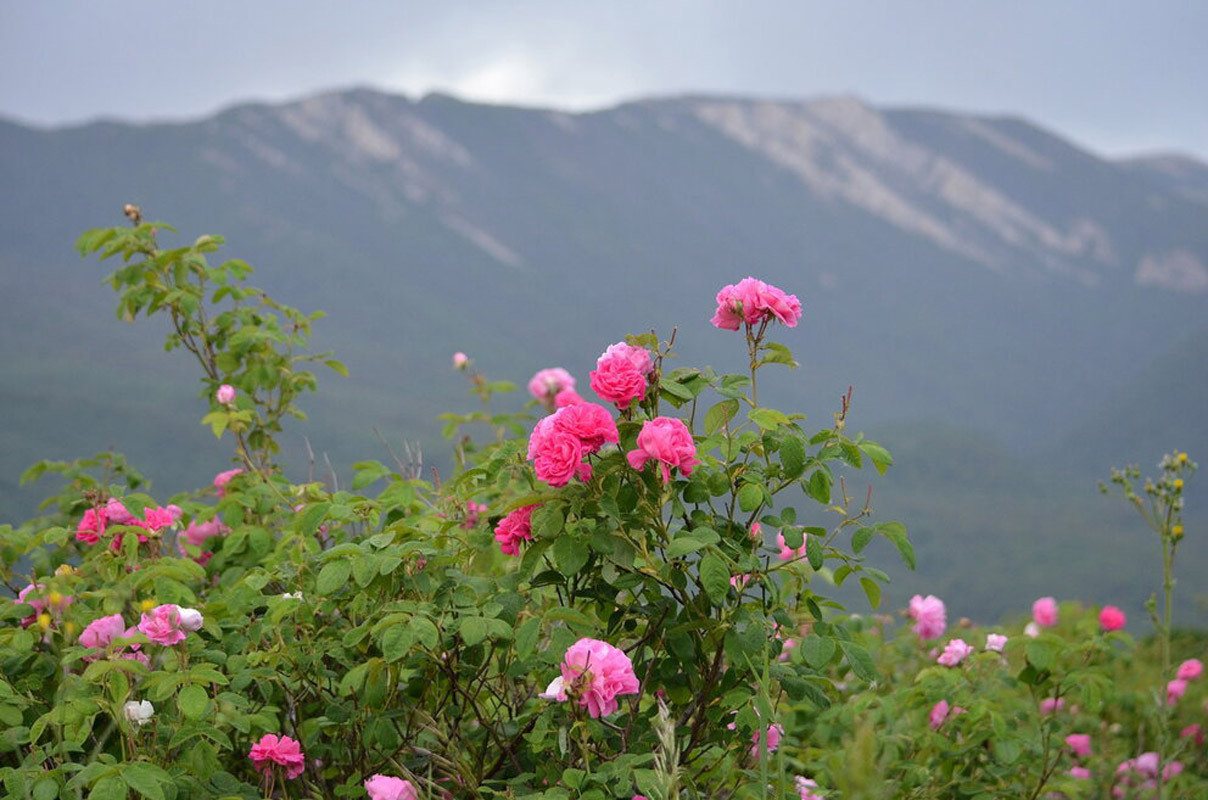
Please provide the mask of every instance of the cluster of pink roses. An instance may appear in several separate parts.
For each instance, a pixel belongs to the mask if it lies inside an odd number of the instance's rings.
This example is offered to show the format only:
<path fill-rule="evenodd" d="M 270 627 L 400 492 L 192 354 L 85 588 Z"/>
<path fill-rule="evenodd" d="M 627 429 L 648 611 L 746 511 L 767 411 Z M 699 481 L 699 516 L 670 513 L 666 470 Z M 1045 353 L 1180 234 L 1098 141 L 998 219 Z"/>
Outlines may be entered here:
<path fill-rule="evenodd" d="M 92 621 L 84 628 L 79 637 L 78 643 L 90 649 L 84 657 L 84 661 L 93 661 L 101 657 L 100 651 L 107 649 L 116 639 L 132 637 L 137 631 L 136 627 L 127 628 L 121 614 L 115 613 Z M 133 643 L 118 649 L 117 654 L 120 658 L 137 660 L 145 664 L 149 663 L 148 657 L 141 651 L 141 644 Z"/>
<path fill-rule="evenodd" d="M 591 476 L 591 466 L 585 460 L 588 455 L 598 452 L 605 444 L 619 442 L 617 427 L 609 412 L 600 405 L 583 402 L 563 407 L 538 422 L 530 438 L 527 457 L 533 461 L 537 477 L 553 487 L 565 486 L 574 476 L 586 482 Z"/>
<path fill-rule="evenodd" d="M 630 403 L 645 396 L 648 386 L 648 377 L 653 370 L 653 363 L 650 353 L 647 349 L 620 342 L 609 346 L 597 361 L 597 368 L 589 373 L 590 386 L 601 398 L 623 410 L 629 407 Z"/>
<path fill-rule="evenodd" d="M 795 295 L 786 294 L 783 290 L 752 277 L 747 277 L 736 284 L 723 287 L 717 294 L 717 309 L 711 321 L 716 328 L 737 331 L 742 323 L 750 326 L 777 319 L 788 327 L 794 327 L 802 315 L 802 305 Z"/>
<path fill-rule="evenodd" d="M 279 736 L 275 734 L 266 734 L 251 747 L 249 754 L 255 770 L 267 776 L 271 774 L 275 765 L 283 767 L 286 779 L 294 779 L 301 775 L 305 768 L 305 758 L 299 742 L 288 736 Z"/>
<path fill-rule="evenodd" d="M 617 647 L 596 639 L 582 638 L 569 647 L 561 665 L 561 675 L 552 681 L 540 698 L 562 702 L 574 698 L 594 719 L 617 712 L 618 706 L 617 696 L 639 693 L 640 686 L 629 657 Z"/>
<path fill-rule="evenodd" d="M 1190 681 L 1197 679 L 1203 674 L 1203 663 L 1198 659 L 1190 659 L 1181 663 L 1176 672 L 1176 677 L 1167 683 L 1167 704 L 1173 706 L 1183 697 Z"/>
<path fill-rule="evenodd" d="M 76 539 L 87 544 L 97 544 L 111 525 L 129 526 L 141 528 L 150 532 L 156 532 L 172 526 L 180 518 L 182 511 L 178 506 L 156 507 L 145 508 L 141 520 L 130 513 L 122 502 L 111 497 L 104 506 L 87 509 L 77 527 Z M 117 532 L 114 536 L 110 546 L 115 550 L 120 549 L 124 534 Z M 146 543 L 150 537 L 138 533 L 140 543 Z"/>
<path fill-rule="evenodd" d="M 1134 758 L 1128 759 L 1118 765 L 1115 771 L 1115 783 L 1112 790 L 1113 797 L 1121 798 L 1137 796 L 1133 790 L 1138 789 L 1145 791 L 1156 788 L 1159 771 L 1159 755 L 1155 752 L 1145 752 Z M 1167 761 L 1161 771 L 1162 781 L 1168 781 L 1183 771 L 1183 765 L 1179 760 Z"/>
<path fill-rule="evenodd" d="M 28 585 L 19 592 L 15 602 L 29 606 L 33 609 L 33 613 L 22 619 L 20 624 L 24 627 L 29 627 L 37 621 L 38 616 L 45 612 L 53 614 L 55 618 L 60 617 L 63 611 L 74 602 L 74 597 L 64 595 L 56 591 L 47 591 L 45 586 L 40 583 L 33 583 Z"/>

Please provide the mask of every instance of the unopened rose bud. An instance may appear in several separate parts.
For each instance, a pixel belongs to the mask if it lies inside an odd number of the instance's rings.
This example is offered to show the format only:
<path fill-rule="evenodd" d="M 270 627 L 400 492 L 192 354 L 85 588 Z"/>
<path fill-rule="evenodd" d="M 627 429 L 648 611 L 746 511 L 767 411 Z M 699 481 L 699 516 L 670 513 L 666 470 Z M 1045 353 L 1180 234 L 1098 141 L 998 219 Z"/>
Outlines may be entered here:
<path fill-rule="evenodd" d="M 203 616 L 198 610 L 189 608 L 180 608 L 178 613 L 181 627 L 190 631 L 197 631 L 202 627 L 204 620 Z"/>
<path fill-rule="evenodd" d="M 468 356 L 463 352 L 455 352 L 452 357 L 452 362 L 455 369 L 464 370 L 468 366 L 469 360 Z"/>
<path fill-rule="evenodd" d="M 123 213 L 136 225 L 141 222 L 141 209 L 137 206 L 133 204 L 126 204 L 123 209 Z"/>
<path fill-rule="evenodd" d="M 215 397 L 217 402 L 223 405 L 229 405 L 234 402 L 236 395 L 236 390 L 231 385 L 223 384 L 216 390 Z"/>

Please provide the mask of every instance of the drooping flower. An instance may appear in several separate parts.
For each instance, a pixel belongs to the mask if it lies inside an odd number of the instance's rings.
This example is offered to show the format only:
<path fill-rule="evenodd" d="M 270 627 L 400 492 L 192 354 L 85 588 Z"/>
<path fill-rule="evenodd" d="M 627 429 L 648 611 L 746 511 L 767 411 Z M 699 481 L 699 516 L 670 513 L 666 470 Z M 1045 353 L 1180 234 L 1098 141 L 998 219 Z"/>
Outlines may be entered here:
<path fill-rule="evenodd" d="M 573 391 L 576 383 L 568 371 L 560 367 L 541 369 L 531 379 L 528 385 L 528 389 L 533 398 L 552 407 L 555 398 L 564 390 L 569 390 Z"/>
<path fill-rule="evenodd" d="M 562 683 L 557 688 L 555 696 L 557 700 L 576 699 L 581 707 L 586 707 L 590 716 L 597 718 L 614 713 L 618 707 L 617 696 L 638 693 L 640 686 L 629 658 L 622 650 L 602 641 L 589 638 L 582 638 L 568 648 L 561 666 Z M 547 692 L 555 688 L 552 683 Z"/>
<path fill-rule="evenodd" d="M 371 800 L 418 800 L 418 795 L 416 789 L 410 781 L 390 776 L 376 774 L 364 782 L 364 787 L 368 793 Z"/>
<path fill-rule="evenodd" d="M 218 473 L 215 477 L 213 483 L 219 497 L 225 497 L 225 487 L 235 476 L 244 473 L 243 469 L 237 468 Z"/>
<path fill-rule="evenodd" d="M 1176 672 L 1176 678 L 1186 681 L 1194 680 L 1198 678 L 1202 675 L 1204 670 L 1203 663 L 1198 659 L 1192 658 L 1181 663 Z"/>
<path fill-rule="evenodd" d="M 520 542 L 532 539 L 531 528 L 531 518 L 533 511 L 541 505 L 534 504 L 515 509 L 496 525 L 494 538 L 499 542 L 502 553 L 509 555 L 519 555 Z"/>
<path fill-rule="evenodd" d="M 153 704 L 145 699 L 141 701 L 129 701 L 124 704 L 123 710 L 126 717 L 132 724 L 140 727 L 148 723 L 154 715 L 155 711 Z"/>
<path fill-rule="evenodd" d="M 301 775 L 305 768 L 305 758 L 298 742 L 290 737 L 273 734 L 266 734 L 250 749 L 249 756 L 253 762 L 254 769 L 266 775 L 270 773 L 274 764 L 284 767 L 286 779 L 294 779 Z"/>
<path fill-rule="evenodd" d="M 1108 632 L 1119 630 L 1125 627 L 1127 620 L 1125 613 L 1115 606 L 1108 605 L 1103 607 L 1099 615 L 1099 622 L 1101 630 Z"/>
<path fill-rule="evenodd" d="M 696 447 L 691 434 L 684 422 L 678 418 L 658 417 L 645 422 L 637 438 L 637 449 L 627 453 L 628 463 L 636 470 L 641 470 L 647 462 L 653 460 L 659 462 L 664 483 L 669 483 L 671 478 L 670 471 L 672 467 L 677 467 L 684 476 L 690 475 L 694 466 L 701 463 L 696 457 Z"/>
<path fill-rule="evenodd" d="M 215 398 L 218 403 L 224 405 L 228 405 L 234 402 L 236 395 L 236 390 L 229 383 L 220 385 L 215 394 Z"/>
<path fill-rule="evenodd" d="M 914 631 L 920 638 L 925 640 L 941 637 L 946 629 L 946 610 L 944 602 L 931 594 L 925 597 L 916 595 L 911 598 L 908 612 L 910 617 L 915 620 Z"/>
<path fill-rule="evenodd" d="M 1038 626 L 1045 627 L 1050 627 L 1056 625 L 1058 618 L 1058 607 L 1054 597 L 1042 597 L 1035 601 L 1032 608 L 1033 616 L 1033 620 Z"/>
<path fill-rule="evenodd" d="M 592 388 L 602 399 L 615 405 L 620 409 L 626 409 L 633 400 L 639 399 L 645 395 L 648 383 L 647 378 L 653 367 L 649 350 L 619 342 L 608 347 L 597 361 L 597 368 L 589 374 L 589 381 Z"/>
<path fill-rule="evenodd" d="M 788 327 L 795 327 L 802 314 L 801 303 L 795 295 L 790 295 L 776 287 L 751 277 L 747 277 L 736 284 L 723 287 L 716 296 L 717 308 L 711 322 L 717 328 L 737 331 L 742 323 L 753 325 L 766 320 L 778 320 Z"/>
<path fill-rule="evenodd" d="M 1070 748 L 1074 755 L 1080 758 L 1090 756 L 1092 752 L 1091 743 L 1091 738 L 1089 734 L 1071 734 L 1065 737 L 1065 743 Z"/>
<path fill-rule="evenodd" d="M 942 654 L 937 658 L 937 662 L 944 666 L 953 667 L 958 665 L 964 661 L 968 656 L 974 652 L 974 648 L 958 638 L 950 641 L 946 645 Z"/>
<path fill-rule="evenodd" d="M 1007 636 L 1002 634 L 988 633 L 984 650 L 1002 653 L 1005 646 L 1008 640 Z"/>

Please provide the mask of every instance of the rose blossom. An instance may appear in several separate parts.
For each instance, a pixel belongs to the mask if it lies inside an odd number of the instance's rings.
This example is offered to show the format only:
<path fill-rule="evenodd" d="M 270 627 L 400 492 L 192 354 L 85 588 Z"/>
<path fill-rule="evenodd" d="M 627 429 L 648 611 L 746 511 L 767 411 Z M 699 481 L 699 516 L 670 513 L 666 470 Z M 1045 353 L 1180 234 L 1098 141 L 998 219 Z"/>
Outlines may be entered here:
<path fill-rule="evenodd" d="M 1182 662 L 1178 668 L 1176 678 L 1187 681 L 1199 678 L 1203 672 L 1203 665 L 1201 660 L 1192 658 Z"/>
<path fill-rule="evenodd" d="M 1035 638 L 1039 636 L 1040 632 L 1040 628 L 1034 621 L 1030 621 L 1025 625 L 1024 634 L 1031 638 Z"/>
<path fill-rule="evenodd" d="M 1071 734 L 1065 737 L 1065 743 L 1077 757 L 1085 757 L 1090 756 L 1092 752 L 1091 745 L 1091 738 L 1089 734 Z"/>
<path fill-rule="evenodd" d="M 1205 742 L 1205 734 L 1202 727 L 1198 722 L 1188 726 L 1180 731 L 1180 737 L 1190 739 L 1198 745 L 1203 745 Z"/>
<path fill-rule="evenodd" d="M 102 655 L 98 650 L 105 650 L 116 638 L 129 638 L 137 632 L 136 627 L 126 628 L 121 614 L 115 614 L 95 619 L 85 627 L 78 638 L 78 643 L 90 649 L 82 659 L 86 661 L 94 661 Z M 124 647 L 118 651 L 120 658 L 138 660 L 146 665 L 149 661 L 146 655 L 139 652 L 140 644 L 129 644 L 129 652 Z"/>
<path fill-rule="evenodd" d="M 285 777 L 291 780 L 301 775 L 305 768 L 305 758 L 298 742 L 287 736 L 278 737 L 274 734 L 265 734 L 257 743 L 252 746 L 249 755 L 254 765 L 254 769 L 266 775 L 270 773 L 275 763 L 285 768 Z"/>
<path fill-rule="evenodd" d="M 940 700 L 933 707 L 929 713 L 929 727 L 933 730 L 938 730 L 949 716 L 956 716 L 967 712 L 959 706 L 951 707 L 946 700 Z"/>
<path fill-rule="evenodd" d="M 464 529 L 471 529 L 477 526 L 481 514 L 489 509 L 485 504 L 480 504 L 474 501 L 468 501 L 466 505 L 466 517 L 461 526 Z"/>
<path fill-rule="evenodd" d="M 605 642 L 589 638 L 582 638 L 568 648 L 561 666 L 561 685 L 551 684 L 546 693 L 552 693 L 559 702 L 571 698 L 577 698 L 580 705 L 587 708 L 591 717 L 596 718 L 614 713 L 618 707 L 617 696 L 638 693 L 640 686 L 629 658 L 623 651 Z"/>
<path fill-rule="evenodd" d="M 633 400 L 643 398 L 647 389 L 647 377 L 653 367 L 649 350 L 619 342 L 608 347 L 597 361 L 597 369 L 589 373 L 589 381 L 592 388 L 600 397 L 622 409 L 626 409 Z"/>
<path fill-rule="evenodd" d="M 580 439 L 584 451 L 588 453 L 598 452 L 604 445 L 610 443 L 615 444 L 619 442 L 618 430 L 610 412 L 603 406 L 593 403 L 580 402 L 563 407 L 554 413 L 550 418 L 553 426 L 571 433 Z"/>
<path fill-rule="evenodd" d="M 141 701 L 129 701 L 125 703 L 123 709 L 126 717 L 131 723 L 140 727 L 148 723 L 155 712 L 153 704 L 145 699 Z"/>
<path fill-rule="evenodd" d="M 794 781 L 794 785 L 799 796 L 799 800 L 824 800 L 823 796 L 813 792 L 818 786 L 814 780 L 799 776 L 795 776 Z"/>
<path fill-rule="evenodd" d="M 215 394 L 215 398 L 218 403 L 224 405 L 228 405 L 234 402 L 236 395 L 236 390 L 230 384 L 222 384 L 217 390 Z"/>
<path fill-rule="evenodd" d="M 371 800 L 418 800 L 418 795 L 415 788 L 410 781 L 390 776 L 376 774 L 364 782 L 364 787 L 368 793 Z"/>
<path fill-rule="evenodd" d="M 690 475 L 694 466 L 701 463 L 696 457 L 696 448 L 692 436 L 684 422 L 677 418 L 659 417 L 645 422 L 637 438 L 638 449 L 627 452 L 628 463 L 636 470 L 641 470 L 649 460 L 654 460 L 660 462 L 664 484 L 670 482 L 670 467 L 678 467 L 684 476 Z"/>
<path fill-rule="evenodd" d="M 463 352 L 455 352 L 452 357 L 452 362 L 454 369 L 463 370 L 468 366 L 469 360 L 468 356 Z"/>
<path fill-rule="evenodd" d="M 495 538 L 500 544 L 501 551 L 507 555 L 519 555 L 520 541 L 525 540 L 531 540 L 531 517 L 533 512 L 541 504 L 534 504 L 515 509 L 499 522 L 495 529 Z"/>
<path fill-rule="evenodd" d="M 1067 772 L 1067 774 L 1076 779 L 1090 779 L 1092 775 L 1089 769 L 1079 766 L 1072 766 Z"/>
<path fill-rule="evenodd" d="M 1041 627 L 1050 627 L 1056 625 L 1058 618 L 1058 608 L 1054 597 L 1042 597 L 1034 602 L 1032 609 L 1034 622 Z"/>
<path fill-rule="evenodd" d="M 992 651 L 1002 653 L 1005 646 L 1008 640 L 1007 636 L 1000 634 L 992 633 L 987 635 L 985 647 L 985 651 Z"/>
<path fill-rule="evenodd" d="M 585 402 L 583 398 L 573 389 L 564 389 L 557 394 L 554 400 L 555 407 L 560 408 Z"/>
<path fill-rule="evenodd" d="M 215 537 L 223 537 L 231 531 L 218 516 L 208 521 L 192 521 L 180 535 L 187 543 L 200 547 L 209 539 Z"/>
<path fill-rule="evenodd" d="M 779 547 L 779 558 L 786 561 L 806 554 L 806 541 L 809 535 L 803 533 L 802 545 L 795 550 L 788 547 L 782 533 L 777 533 L 777 543 Z"/>
<path fill-rule="evenodd" d="M 1039 705 L 1039 710 L 1041 714 L 1046 715 L 1064 710 L 1065 706 L 1065 701 L 1061 698 L 1044 698 Z"/>
<path fill-rule="evenodd" d="M 174 604 L 164 604 L 154 608 L 148 613 L 142 614 L 138 629 L 154 642 L 164 646 L 170 646 L 185 641 L 188 631 L 195 631 L 201 627 L 201 613 L 191 609 L 182 609 Z"/>
<path fill-rule="evenodd" d="M 951 667 L 959 665 L 962 662 L 974 651 L 974 648 L 958 638 L 950 641 L 946 646 L 942 654 L 938 657 L 937 661 L 940 665 Z"/>
<path fill-rule="evenodd" d="M 556 367 L 539 370 L 531 379 L 528 385 L 528 389 L 533 398 L 548 405 L 562 390 L 573 390 L 575 386 L 575 379 L 564 368 Z"/>
<path fill-rule="evenodd" d="M 244 472 L 243 469 L 237 468 L 218 473 L 215 477 L 213 483 L 219 497 L 225 496 L 225 488 L 232 478 Z"/>
<path fill-rule="evenodd" d="M 1117 607 L 1108 605 L 1103 607 L 1099 615 L 1099 622 L 1101 630 L 1108 632 L 1119 630 L 1125 627 L 1127 619 L 1125 613 Z"/>
<path fill-rule="evenodd" d="M 921 639 L 927 640 L 942 636 L 946 628 L 946 609 L 943 601 L 932 595 L 924 597 L 915 594 L 910 601 L 908 615 L 915 620 L 914 631 Z"/>
<path fill-rule="evenodd" d="M 87 544 L 96 544 L 105 532 L 108 519 L 106 509 L 99 509 L 89 508 L 84 513 L 77 527 L 76 539 Z"/>
<path fill-rule="evenodd" d="M 1188 684 L 1187 680 L 1175 679 L 1168 682 L 1167 687 L 1167 702 L 1168 706 L 1174 706 L 1182 698 L 1186 691 Z"/>
<path fill-rule="evenodd" d="M 38 616 L 45 611 L 53 612 L 56 618 L 60 616 L 64 609 L 74 602 L 74 597 L 63 595 L 56 591 L 45 592 L 46 587 L 40 583 L 34 583 L 28 585 L 19 592 L 15 600 L 17 604 L 29 605 L 34 612 L 20 622 L 24 628 L 34 623 Z M 31 594 L 37 595 L 31 599 L 26 598 Z"/>
<path fill-rule="evenodd" d="M 802 314 L 801 305 L 796 296 L 786 294 L 783 290 L 752 277 L 747 277 L 736 284 L 723 287 L 716 296 L 717 308 L 711 322 L 717 328 L 737 331 L 741 323 L 753 325 L 764 320 L 777 319 L 788 327 L 795 327 Z"/>
<path fill-rule="evenodd" d="M 582 441 L 574 434 L 553 424 L 553 418 L 567 409 L 561 409 L 553 415 L 547 416 L 538 422 L 530 438 L 527 458 L 533 461 L 537 478 L 556 488 L 564 486 L 575 476 L 584 481 L 590 479 L 591 467 L 583 461 L 585 455 Z"/>

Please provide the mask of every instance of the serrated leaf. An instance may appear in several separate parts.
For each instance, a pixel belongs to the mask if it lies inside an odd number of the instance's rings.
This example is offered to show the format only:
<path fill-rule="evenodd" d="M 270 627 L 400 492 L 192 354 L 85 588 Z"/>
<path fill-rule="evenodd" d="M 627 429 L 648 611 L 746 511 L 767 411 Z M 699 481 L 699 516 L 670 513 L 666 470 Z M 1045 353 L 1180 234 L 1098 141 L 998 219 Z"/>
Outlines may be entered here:
<path fill-rule="evenodd" d="M 672 541 L 665 552 L 665 558 L 670 559 L 678 558 L 701 549 L 707 545 L 704 542 L 690 535 L 681 535 Z"/>
<path fill-rule="evenodd" d="M 108 775 L 98 780 L 92 787 L 88 796 L 89 800 L 126 800 L 128 792 L 126 783 L 117 775 Z"/>
<path fill-rule="evenodd" d="M 906 528 L 899 522 L 887 522 L 876 527 L 879 531 L 893 542 L 906 566 L 913 571 L 916 567 L 916 559 L 913 547 L 908 538 Z"/>
<path fill-rule="evenodd" d="M 874 442 L 868 441 L 862 441 L 858 446 L 873 463 L 878 473 L 884 474 L 889 466 L 893 464 L 892 456 L 887 449 Z"/>
<path fill-rule="evenodd" d="M 390 469 L 377 461 L 367 461 L 354 464 L 355 473 L 351 490 L 356 491 L 372 484 L 391 474 Z"/>
<path fill-rule="evenodd" d="M 830 503 L 831 495 L 831 486 L 832 480 L 829 472 L 824 469 L 820 468 L 812 472 L 805 486 L 806 491 L 813 499 L 822 504 L 826 505 Z"/>
<path fill-rule="evenodd" d="M 736 415 L 739 408 L 739 402 L 735 399 L 727 399 L 716 404 L 707 411 L 704 422 L 706 435 L 711 435 L 723 427 Z"/>
<path fill-rule="evenodd" d="M 186 718 L 197 720 L 201 718 L 205 712 L 209 698 L 205 689 L 197 685 L 190 685 L 181 689 L 177 699 L 177 707 Z"/>
<path fill-rule="evenodd" d="M 804 471 L 806 454 L 804 444 L 798 436 L 790 434 L 780 443 L 779 452 L 780 461 L 786 477 L 792 479 L 800 477 Z"/>
<path fill-rule="evenodd" d="M 823 554 L 822 537 L 815 535 L 810 535 L 806 537 L 806 554 L 811 567 L 815 570 L 820 570 L 824 562 Z"/>
<path fill-rule="evenodd" d="M 462 638 L 467 646 L 472 646 L 482 642 L 487 638 L 488 634 L 487 620 L 481 617 L 472 616 L 461 618 L 459 625 L 459 631 Z"/>
<path fill-rule="evenodd" d="M 790 420 L 785 414 L 777 410 L 768 408 L 759 408 L 749 411 L 748 418 L 763 430 L 772 430 L 783 425 L 789 424 Z"/>
<path fill-rule="evenodd" d="M 329 595 L 337 591 L 346 585 L 350 576 L 352 567 L 349 559 L 338 559 L 329 562 L 322 568 L 316 580 L 316 592 L 321 596 Z"/>
<path fill-rule="evenodd" d="M 762 487 L 760 485 L 752 483 L 746 483 L 739 489 L 738 496 L 738 502 L 742 511 L 747 512 L 753 512 L 762 505 L 764 495 Z"/>
<path fill-rule="evenodd" d="M 876 532 L 873 528 L 863 527 L 857 530 L 853 535 L 852 540 L 852 549 L 853 553 L 860 553 L 872 539 Z"/>
<path fill-rule="evenodd" d="M 409 625 L 417 641 L 425 647 L 431 650 L 434 650 L 438 647 L 440 639 L 440 633 L 437 627 L 431 620 L 424 616 L 418 615 L 411 618 Z"/>
<path fill-rule="evenodd" d="M 820 670 L 830 662 L 833 657 L 837 647 L 834 639 L 814 634 L 807 637 L 802 641 L 801 648 L 802 654 L 807 664 L 815 670 Z"/>
<path fill-rule="evenodd" d="M 1041 672 L 1051 670 L 1057 655 L 1059 648 L 1055 643 L 1046 639 L 1032 639 L 1027 642 L 1025 650 L 1028 662 Z"/>
<path fill-rule="evenodd" d="M 296 526 L 297 531 L 303 535 L 313 535 L 331 508 L 331 502 L 322 502 L 306 507 L 298 516 Z"/>
<path fill-rule="evenodd" d="M 840 640 L 839 644 L 854 674 L 862 680 L 870 682 L 876 680 L 876 670 L 870 655 L 862 646 L 850 641 Z"/>
<path fill-rule="evenodd" d="M 532 616 L 518 627 L 515 634 L 515 647 L 517 655 L 521 658 L 527 658 L 533 654 L 540 631 L 540 619 Z"/>
<path fill-rule="evenodd" d="M 586 564 L 590 556 L 590 548 L 576 537 L 569 535 L 564 535 L 555 541 L 552 549 L 555 561 L 562 574 L 569 577 L 578 573 Z"/>
<path fill-rule="evenodd" d="M 415 633 L 409 622 L 395 624 L 388 628 L 382 635 L 381 646 L 383 657 L 388 662 L 396 662 L 406 657 L 415 639 Z"/>
<path fill-rule="evenodd" d="M 730 573 L 723 559 L 712 553 L 708 553 L 701 559 L 699 571 L 701 582 L 710 600 L 716 605 L 720 605 L 724 602 L 730 587 Z"/>

